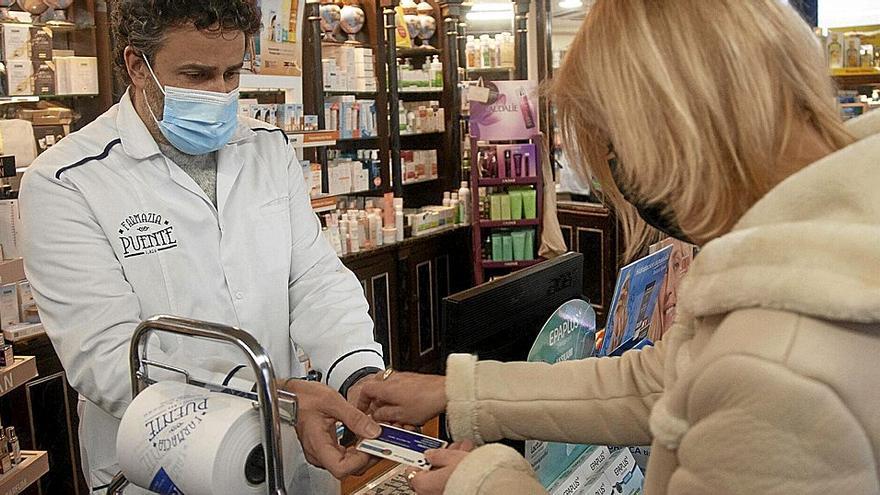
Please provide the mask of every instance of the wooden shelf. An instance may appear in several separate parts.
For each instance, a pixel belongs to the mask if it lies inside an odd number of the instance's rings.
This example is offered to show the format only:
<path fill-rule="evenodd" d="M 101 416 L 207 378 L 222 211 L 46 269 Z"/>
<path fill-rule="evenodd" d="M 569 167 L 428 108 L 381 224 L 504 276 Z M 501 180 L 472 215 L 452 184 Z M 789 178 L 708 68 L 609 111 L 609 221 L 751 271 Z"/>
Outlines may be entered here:
<path fill-rule="evenodd" d="M 49 463 L 47 451 L 22 451 L 22 462 L 14 467 L 10 472 L 0 476 L 0 495 L 17 495 L 35 483 L 38 479 L 49 472 Z"/>
<path fill-rule="evenodd" d="M 516 69 L 514 68 L 516 67 L 511 66 L 507 67 L 499 67 L 477 68 L 468 68 L 466 72 L 473 73 L 491 73 L 510 72 Z"/>
<path fill-rule="evenodd" d="M 499 220 L 501 221 L 484 220 L 480 221 L 480 226 L 483 228 L 511 228 L 532 226 L 536 226 L 540 223 L 538 219 L 525 219 L 521 220 Z"/>
<path fill-rule="evenodd" d="M 880 85 L 880 69 L 870 70 L 872 69 L 836 69 L 831 72 L 834 79 L 840 87 L 851 87 L 875 85 Z"/>
<path fill-rule="evenodd" d="M 488 187 L 506 185 L 533 185 L 538 183 L 539 177 L 520 177 L 518 178 L 491 178 L 493 179 L 483 178 L 479 179 L 479 187 Z"/>
<path fill-rule="evenodd" d="M 16 356 L 14 364 L 6 367 L 0 368 L 0 396 L 2 396 L 32 379 L 38 376 L 36 361 L 34 357 L 26 356 Z"/>
<path fill-rule="evenodd" d="M 484 269 L 492 269 L 515 268 L 523 268 L 527 267 L 532 266 L 539 263 L 544 260 L 511 261 L 506 261 L 502 262 L 486 260 L 482 260 L 481 262 Z"/>
<path fill-rule="evenodd" d="M 349 91 L 343 90 L 325 90 L 324 92 L 325 96 L 353 96 L 356 98 L 368 99 L 372 98 L 376 98 L 378 92 L 374 91 L 357 91 L 353 90 Z"/>
<path fill-rule="evenodd" d="M 414 47 L 416 48 L 399 48 L 397 51 L 397 58 L 412 58 L 422 56 L 428 56 L 441 55 L 441 50 L 431 47 L 433 48 Z"/>
<path fill-rule="evenodd" d="M 364 145 L 379 146 L 379 137 L 368 137 L 366 138 L 352 138 L 338 139 L 336 143 L 337 146 L 349 146 Z"/>
<path fill-rule="evenodd" d="M 400 136 L 402 138 L 421 137 L 432 136 L 439 136 L 443 135 L 446 131 L 432 131 L 434 132 L 411 133 L 405 134 L 401 132 Z"/>
<path fill-rule="evenodd" d="M 99 96 L 98 94 L 73 94 L 69 95 L 38 95 L 16 96 L 4 96 L 0 97 L 0 104 L 11 103 L 34 103 L 43 100 L 51 100 L 77 98 L 93 98 Z"/>
<path fill-rule="evenodd" d="M 429 99 L 440 99 L 443 93 L 443 88 L 419 88 L 421 89 L 407 90 L 402 90 L 398 92 L 401 101 L 410 102 Z"/>
<path fill-rule="evenodd" d="M 291 143 L 294 147 L 309 148 L 329 146 L 335 145 L 339 137 L 339 131 L 325 130 L 323 131 L 297 131 L 286 133 L 290 138 Z"/>
<path fill-rule="evenodd" d="M 429 178 L 425 178 L 409 181 L 404 181 L 403 184 L 405 186 L 425 183 L 434 181 L 439 180 L 439 177 L 427 177 Z"/>

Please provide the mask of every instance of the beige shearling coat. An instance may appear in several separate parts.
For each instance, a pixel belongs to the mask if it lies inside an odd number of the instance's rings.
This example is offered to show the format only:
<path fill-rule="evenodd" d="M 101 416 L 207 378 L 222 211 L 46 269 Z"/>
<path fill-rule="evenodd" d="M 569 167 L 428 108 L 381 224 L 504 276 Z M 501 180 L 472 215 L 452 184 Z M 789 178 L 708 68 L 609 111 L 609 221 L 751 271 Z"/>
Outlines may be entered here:
<path fill-rule="evenodd" d="M 732 232 L 707 244 L 696 259 L 680 292 L 678 321 L 664 341 L 655 347 L 622 356 L 556 364 L 479 362 L 469 355 L 451 355 L 447 367 L 448 420 L 455 440 L 471 439 L 480 444 L 504 438 L 621 445 L 652 445 L 645 490 L 646 495 L 765 494 L 880 494 L 880 165 L 880 114 L 880 110 L 850 124 L 859 141 L 813 164 L 782 182 L 746 213 Z M 467 457 L 454 472 L 444 492 L 451 495 L 489 494 L 545 494 L 524 459 L 507 447 L 486 444 Z"/>

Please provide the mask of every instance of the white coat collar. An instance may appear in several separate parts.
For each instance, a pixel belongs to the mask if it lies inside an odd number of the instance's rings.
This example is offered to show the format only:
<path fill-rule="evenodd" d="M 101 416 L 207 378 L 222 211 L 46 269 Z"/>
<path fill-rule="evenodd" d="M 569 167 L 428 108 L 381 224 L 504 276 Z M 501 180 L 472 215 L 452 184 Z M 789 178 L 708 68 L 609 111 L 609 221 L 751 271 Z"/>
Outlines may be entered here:
<path fill-rule="evenodd" d="M 159 147 L 134 107 L 131 98 L 131 87 L 128 88 L 120 100 L 118 113 L 116 119 L 116 124 L 121 141 L 123 149 L 127 155 L 136 160 L 141 160 L 161 154 Z M 253 139 L 255 135 L 251 128 L 239 120 L 236 132 L 227 146 L 236 145 Z"/>

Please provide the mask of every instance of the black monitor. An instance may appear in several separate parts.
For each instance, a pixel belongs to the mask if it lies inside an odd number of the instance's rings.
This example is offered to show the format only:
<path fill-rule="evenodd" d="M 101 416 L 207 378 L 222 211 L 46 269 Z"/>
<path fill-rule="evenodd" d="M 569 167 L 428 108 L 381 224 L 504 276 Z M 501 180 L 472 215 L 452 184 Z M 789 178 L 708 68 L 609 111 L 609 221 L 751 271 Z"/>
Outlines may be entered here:
<path fill-rule="evenodd" d="M 526 360 L 529 351 L 540 330 L 556 309 L 566 302 L 583 297 L 583 255 L 578 253 L 569 253 L 519 271 L 505 277 L 443 299 L 441 346 L 445 370 L 445 358 L 452 353 L 475 353 L 481 360 L 518 361 Z"/>

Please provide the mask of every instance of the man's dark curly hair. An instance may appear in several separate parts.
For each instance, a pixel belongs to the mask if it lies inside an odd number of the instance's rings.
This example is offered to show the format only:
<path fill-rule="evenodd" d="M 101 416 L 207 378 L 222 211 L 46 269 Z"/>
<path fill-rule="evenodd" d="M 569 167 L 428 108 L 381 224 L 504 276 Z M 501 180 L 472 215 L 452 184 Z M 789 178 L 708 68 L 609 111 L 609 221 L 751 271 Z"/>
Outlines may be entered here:
<path fill-rule="evenodd" d="M 112 13 L 115 65 L 118 77 L 127 85 L 131 82 L 125 65 L 124 50 L 129 46 L 151 59 L 164 43 L 166 32 L 171 28 L 192 24 L 199 30 L 220 36 L 226 33 L 240 32 L 250 37 L 256 34 L 260 27 L 260 15 L 252 0 L 116 0 Z"/>

